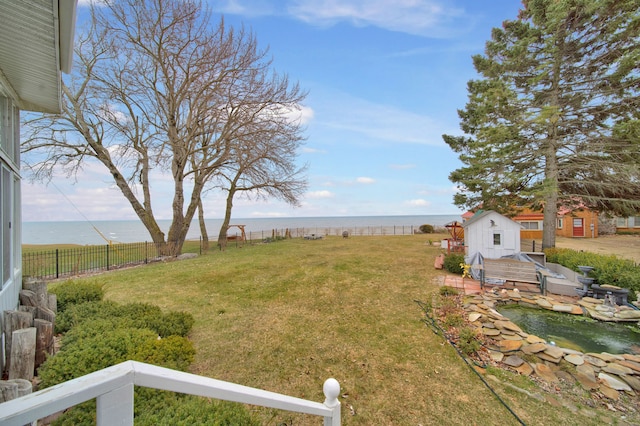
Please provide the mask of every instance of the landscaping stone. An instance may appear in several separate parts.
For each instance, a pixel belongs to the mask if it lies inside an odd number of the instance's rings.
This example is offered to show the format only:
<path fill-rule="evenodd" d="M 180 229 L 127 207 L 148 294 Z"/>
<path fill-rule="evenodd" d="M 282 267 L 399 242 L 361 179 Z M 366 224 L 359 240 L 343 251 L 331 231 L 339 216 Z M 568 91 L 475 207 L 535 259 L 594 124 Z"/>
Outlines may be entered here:
<path fill-rule="evenodd" d="M 618 391 L 613 389 L 606 386 L 603 386 L 598 390 L 608 398 L 613 400 L 616 401 L 619 399 L 619 393 Z"/>
<path fill-rule="evenodd" d="M 536 300 L 537 305 L 543 308 L 547 309 L 551 309 L 553 306 L 553 304 L 548 301 L 544 299 L 541 298 Z"/>
<path fill-rule="evenodd" d="M 612 362 L 603 367 L 602 371 L 609 373 L 614 374 L 618 376 L 625 375 L 629 375 L 633 374 L 633 370 L 629 368 L 614 362 Z"/>
<path fill-rule="evenodd" d="M 498 328 L 505 329 L 511 331 L 518 332 L 522 332 L 522 329 L 518 326 L 510 321 L 505 321 L 499 320 L 494 323 Z"/>
<path fill-rule="evenodd" d="M 533 365 L 535 374 L 545 381 L 552 383 L 555 383 L 559 381 L 557 377 L 553 372 L 547 365 L 540 363 Z"/>
<path fill-rule="evenodd" d="M 532 344 L 539 343 L 545 343 L 547 342 L 543 339 L 537 336 L 533 335 L 529 335 L 525 338 L 527 342 Z"/>
<path fill-rule="evenodd" d="M 569 305 L 563 305 L 557 304 L 559 305 L 554 305 L 552 306 L 552 310 L 558 312 L 571 313 L 573 310 L 573 306 Z M 582 313 L 582 312 L 583 311 L 579 312 Z"/>
<path fill-rule="evenodd" d="M 564 359 L 574 365 L 578 366 L 584 364 L 584 360 L 583 356 L 575 354 L 569 354 L 564 356 Z"/>
<path fill-rule="evenodd" d="M 522 346 L 523 343 L 522 340 L 517 341 L 511 340 L 502 340 L 498 342 L 498 347 L 499 347 L 501 351 L 506 353 L 515 351 L 519 350 Z"/>
<path fill-rule="evenodd" d="M 513 367 L 518 367 L 524 363 L 525 362 L 521 358 L 516 355 L 511 355 L 507 357 L 502 361 L 507 365 Z"/>
<path fill-rule="evenodd" d="M 542 351 L 546 350 L 547 345 L 544 343 L 533 343 L 535 344 L 531 344 L 523 346 L 522 349 L 523 352 L 529 355 L 535 354 Z"/>
<path fill-rule="evenodd" d="M 596 319 L 614 321 L 624 321 L 618 317 L 628 311 L 618 308 L 614 315 L 613 311 L 596 311 L 596 307 L 603 307 L 602 300 L 588 298 L 584 298 L 574 303 L 568 303 L 566 298 L 557 299 L 551 296 L 533 295 L 503 289 L 499 293 L 487 291 L 481 297 L 469 298 L 466 304 L 470 322 L 477 327 L 479 331 L 490 339 L 486 344 L 492 362 L 503 363 L 526 376 L 534 374 L 549 383 L 558 383 L 561 379 L 566 382 L 578 382 L 585 390 L 597 390 L 608 399 L 615 400 L 620 398 L 620 391 L 635 394 L 640 386 L 640 355 L 631 354 L 617 355 L 605 353 L 584 353 L 550 344 L 538 336 L 528 334 L 493 308 L 497 305 L 511 303 L 536 307 L 576 315 L 589 315 Z M 527 362 L 523 359 L 525 355 L 533 359 L 537 358 L 540 362 Z M 563 366 L 561 371 L 559 364 L 565 359 L 569 367 Z"/>
<path fill-rule="evenodd" d="M 483 327 L 482 330 L 482 334 L 484 334 L 486 336 L 498 336 L 501 334 L 499 330 Z"/>
<path fill-rule="evenodd" d="M 563 349 L 556 346 L 551 345 L 547 345 L 544 354 L 554 358 L 562 358 L 564 354 Z"/>
<path fill-rule="evenodd" d="M 489 350 L 489 355 L 492 360 L 496 362 L 502 362 L 505 356 L 502 352 L 499 351 Z"/>
<path fill-rule="evenodd" d="M 516 371 L 526 376 L 530 376 L 534 371 L 533 367 L 528 363 L 524 362 L 524 363 L 517 367 L 516 366 Z"/>
<path fill-rule="evenodd" d="M 590 354 L 585 354 L 584 359 L 585 361 L 592 365 L 600 368 L 606 366 L 607 363 L 603 360 Z"/>
<path fill-rule="evenodd" d="M 635 374 L 640 374 L 640 363 L 632 362 L 634 361 L 629 361 L 625 359 L 625 360 L 620 361 L 616 361 L 616 363 L 631 369 L 635 371 Z"/>
<path fill-rule="evenodd" d="M 482 314 L 475 312 L 471 313 L 470 313 L 468 317 L 469 321 L 473 323 L 474 322 L 483 316 L 482 315 Z"/>
<path fill-rule="evenodd" d="M 627 391 L 632 392 L 632 388 L 628 384 L 624 382 L 620 379 L 606 373 L 601 372 L 598 374 L 598 378 L 604 384 L 610 388 L 621 391 Z"/>

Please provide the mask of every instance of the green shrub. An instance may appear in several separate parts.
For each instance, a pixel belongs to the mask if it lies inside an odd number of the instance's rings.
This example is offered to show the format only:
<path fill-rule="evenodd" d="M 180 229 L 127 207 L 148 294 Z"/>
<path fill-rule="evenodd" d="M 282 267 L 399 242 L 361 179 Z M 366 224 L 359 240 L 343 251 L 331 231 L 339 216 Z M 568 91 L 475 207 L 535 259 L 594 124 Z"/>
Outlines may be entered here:
<path fill-rule="evenodd" d="M 450 296 L 457 295 L 459 294 L 458 290 L 450 286 L 446 286 L 439 287 L 439 294 L 442 296 Z"/>
<path fill-rule="evenodd" d="M 68 280 L 57 284 L 54 284 L 49 287 L 49 291 L 57 296 L 57 306 L 58 312 L 64 312 L 69 306 L 86 302 L 102 300 L 104 295 L 103 286 L 105 284 L 93 280 L 92 282 Z"/>
<path fill-rule="evenodd" d="M 598 284 L 609 284 L 629 289 L 629 299 L 633 301 L 636 297 L 636 293 L 640 292 L 640 267 L 636 266 L 633 261 L 626 259 L 622 259 L 612 255 L 604 255 L 588 252 L 557 248 L 550 248 L 545 250 L 547 262 L 559 264 L 579 273 L 583 273 L 577 267 L 582 265 L 593 266 L 594 270 L 590 272 L 589 276 L 595 278 Z"/>
<path fill-rule="evenodd" d="M 195 351 L 190 341 L 183 337 L 172 335 L 162 339 L 146 340 L 139 345 L 131 355 L 130 359 L 150 364 L 157 365 L 181 371 L 185 371 L 194 359 Z"/>
<path fill-rule="evenodd" d="M 240 425 L 255 426 L 262 424 L 244 405 L 225 401 L 205 399 L 200 397 L 146 388 L 136 388 L 134 399 L 134 425 L 139 426 L 209 425 L 218 426 Z M 77 406 L 66 412 L 51 424 L 54 426 L 96 425 L 96 404 L 93 400 Z"/>
<path fill-rule="evenodd" d="M 429 234 L 434 232 L 434 228 L 433 225 L 428 224 L 424 224 L 420 226 L 419 229 L 422 233 L 426 233 Z"/>
<path fill-rule="evenodd" d="M 479 342 L 476 337 L 476 331 L 470 327 L 466 326 L 459 329 L 459 340 L 458 345 L 460 349 L 464 354 L 469 355 L 478 351 L 481 346 Z"/>
<path fill-rule="evenodd" d="M 171 312 L 164 315 L 160 308 L 150 304 L 136 303 L 120 305 L 110 301 L 102 301 L 98 302 L 89 302 L 72 306 L 56 318 L 56 332 L 61 333 L 67 332 L 73 327 L 88 321 L 95 321 L 101 319 L 113 320 L 115 324 L 137 328 L 147 328 L 152 330 L 162 337 L 173 335 L 186 336 L 192 328 L 194 321 L 190 314 L 182 312 Z"/>
<path fill-rule="evenodd" d="M 462 275 L 464 269 L 459 265 L 464 264 L 464 255 L 460 253 L 450 253 L 445 256 L 443 265 L 445 270 L 452 273 Z"/>
<path fill-rule="evenodd" d="M 70 345 L 63 345 L 57 354 L 47 359 L 39 368 L 38 375 L 42 382 L 42 388 L 49 387 L 128 360 L 135 353 L 138 346 L 150 340 L 157 340 L 157 334 L 147 329 L 138 329 L 122 328 L 112 330 L 108 333 L 77 341 Z"/>

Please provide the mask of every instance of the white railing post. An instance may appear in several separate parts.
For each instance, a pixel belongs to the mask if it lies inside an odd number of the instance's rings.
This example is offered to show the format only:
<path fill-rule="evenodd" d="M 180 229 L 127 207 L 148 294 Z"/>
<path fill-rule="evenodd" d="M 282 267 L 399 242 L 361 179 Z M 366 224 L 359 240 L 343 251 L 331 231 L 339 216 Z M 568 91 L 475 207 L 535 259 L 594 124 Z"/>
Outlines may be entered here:
<path fill-rule="evenodd" d="M 123 386 L 101 395 L 97 396 L 96 401 L 96 420 L 97 426 L 116 425 L 133 426 L 134 410 L 134 387 L 133 383 L 128 383 Z"/>
<path fill-rule="evenodd" d="M 324 426 L 341 426 L 341 405 L 338 399 L 340 392 L 340 386 L 338 381 L 333 378 L 329 378 L 324 383 L 323 388 L 323 392 L 326 398 L 324 402 L 324 405 L 332 410 L 332 415 L 324 417 Z"/>

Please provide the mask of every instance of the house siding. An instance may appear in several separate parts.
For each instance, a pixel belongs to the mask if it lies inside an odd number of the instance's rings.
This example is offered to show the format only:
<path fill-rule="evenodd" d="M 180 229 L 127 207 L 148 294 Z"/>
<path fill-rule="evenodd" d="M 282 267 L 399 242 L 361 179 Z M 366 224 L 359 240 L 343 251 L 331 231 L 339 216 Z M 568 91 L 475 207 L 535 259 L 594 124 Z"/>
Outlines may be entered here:
<path fill-rule="evenodd" d="M 3 254 L 0 258 L 0 314 L 6 310 L 13 310 L 17 308 L 22 283 L 21 246 L 21 225 L 19 157 L 20 148 L 19 143 L 19 110 L 10 99 L 2 95 L 2 86 L 0 86 L 0 242 L 0 250 Z M 4 343 L 0 351 L 0 366 L 4 368 Z M 0 315 L 0 331 L 4 329 L 4 315 Z"/>

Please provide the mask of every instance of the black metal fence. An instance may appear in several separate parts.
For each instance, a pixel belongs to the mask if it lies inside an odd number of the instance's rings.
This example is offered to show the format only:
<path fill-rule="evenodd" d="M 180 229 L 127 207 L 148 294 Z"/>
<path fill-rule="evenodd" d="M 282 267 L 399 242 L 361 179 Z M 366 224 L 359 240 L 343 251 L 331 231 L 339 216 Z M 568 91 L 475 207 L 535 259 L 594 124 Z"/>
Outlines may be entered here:
<path fill-rule="evenodd" d="M 161 255 L 157 244 L 150 242 L 125 243 L 67 248 L 36 252 L 23 252 L 22 259 L 23 276 L 41 279 L 55 279 L 95 272 L 99 272 L 147 263 L 160 259 Z M 258 241 L 266 241 L 283 238 L 294 238 L 312 236 L 341 236 L 345 233 L 349 236 L 411 235 L 419 232 L 419 226 L 409 225 L 390 226 L 340 227 L 318 227 L 273 229 L 268 231 L 246 232 L 247 243 Z M 231 243 L 234 239 L 236 244 L 240 244 L 238 234 L 230 233 L 229 238 Z"/>
<path fill-rule="evenodd" d="M 147 263 L 160 258 L 156 243 L 143 242 L 141 243 L 127 243 L 111 245 L 88 246 L 51 250 L 39 252 L 27 252 L 22 255 L 23 276 L 44 279 L 54 279 L 86 273 L 96 272 Z"/>

